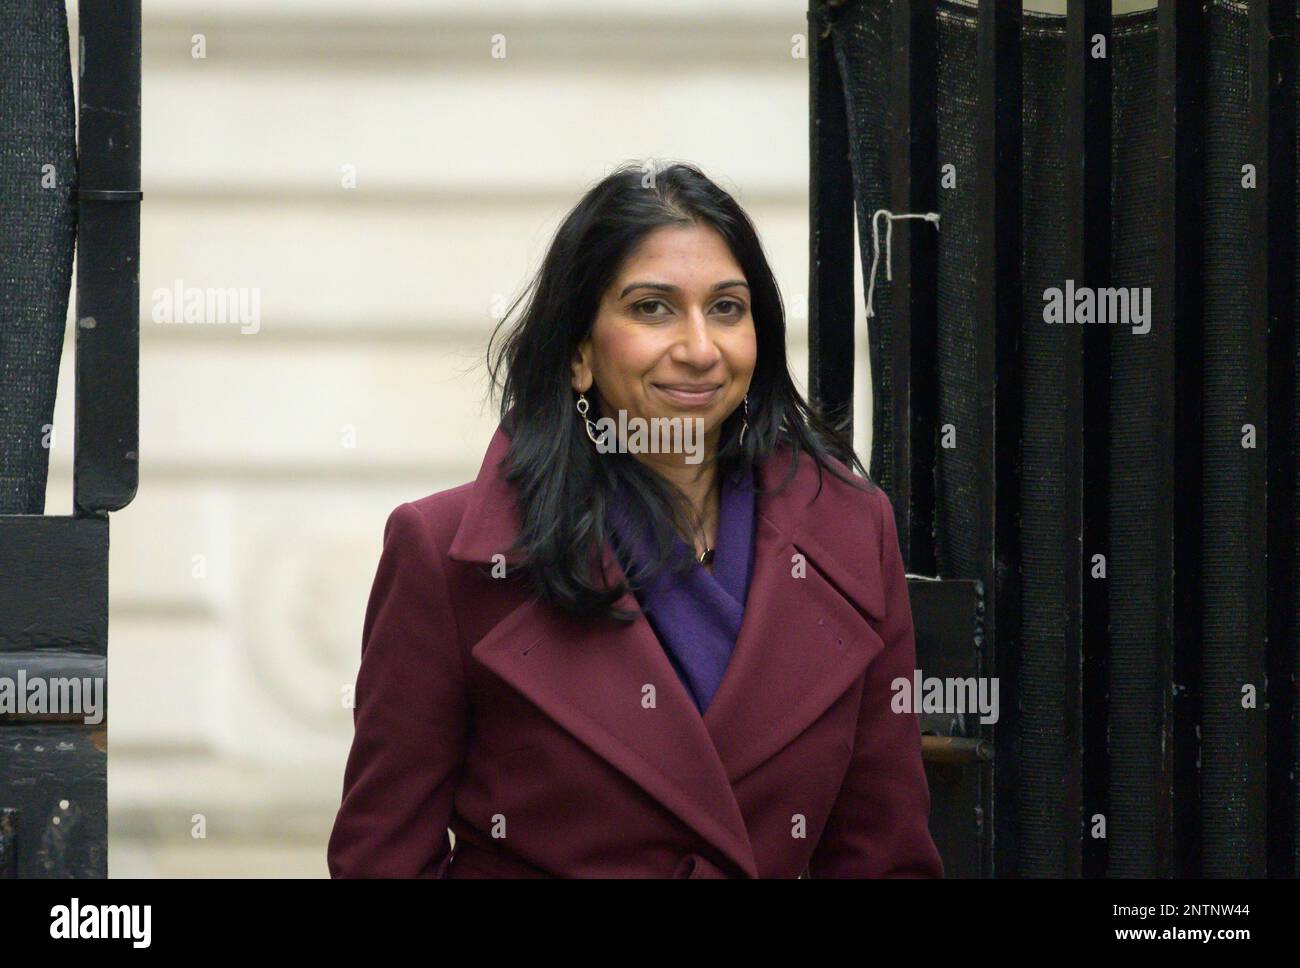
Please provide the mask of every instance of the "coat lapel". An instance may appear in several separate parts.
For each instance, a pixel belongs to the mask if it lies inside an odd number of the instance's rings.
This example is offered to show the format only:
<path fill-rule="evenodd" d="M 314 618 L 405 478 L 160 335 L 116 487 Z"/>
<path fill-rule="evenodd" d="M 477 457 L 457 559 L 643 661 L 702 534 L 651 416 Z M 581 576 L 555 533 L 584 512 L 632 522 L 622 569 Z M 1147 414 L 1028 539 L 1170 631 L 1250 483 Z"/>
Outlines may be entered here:
<path fill-rule="evenodd" d="M 842 524 L 851 508 L 824 495 L 814 502 L 818 481 L 811 459 L 804 455 L 798 472 L 782 494 L 771 494 L 788 473 L 789 451 L 782 449 L 759 465 L 754 569 L 739 638 L 717 692 L 702 718 L 644 616 L 629 624 L 585 621 L 531 598 L 518 605 L 472 647 L 474 657 L 729 857 L 746 875 L 757 878 L 756 859 L 732 786 L 801 734 L 855 682 L 882 645 L 864 619 L 883 619 L 884 599 L 878 560 L 869 534 L 847 533 Z M 510 438 L 497 428 L 448 554 L 463 562 L 490 563 L 512 543 L 520 525 L 512 485 L 504 479 L 502 464 Z M 625 577 L 608 543 L 603 556 L 605 571 L 615 584 Z M 654 685 L 655 706 L 644 707 L 645 685 Z M 636 599 L 629 592 L 617 607 L 636 610 Z"/>

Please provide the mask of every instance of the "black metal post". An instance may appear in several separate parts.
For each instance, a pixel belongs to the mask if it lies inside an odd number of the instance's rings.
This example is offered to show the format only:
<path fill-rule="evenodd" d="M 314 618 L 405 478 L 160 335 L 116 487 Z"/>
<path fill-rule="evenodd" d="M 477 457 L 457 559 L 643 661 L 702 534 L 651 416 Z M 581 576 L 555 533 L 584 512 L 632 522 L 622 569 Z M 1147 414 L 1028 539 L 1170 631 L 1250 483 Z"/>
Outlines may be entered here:
<path fill-rule="evenodd" d="M 1104 870 L 1106 838 L 1091 836 L 1093 814 L 1105 815 L 1105 677 L 1108 632 L 1107 581 L 1094 577 L 1094 555 L 1111 558 L 1108 538 L 1109 382 L 1111 327 L 1066 325 L 1059 329 L 1065 348 L 1062 478 L 1065 490 L 1061 504 L 1064 623 L 1062 749 L 1066 766 L 1062 791 L 1063 818 L 1061 876 L 1096 875 Z M 1096 291 L 1111 285 L 1111 63 L 1112 41 L 1110 0 L 1070 0 L 1067 6 L 1065 84 L 1065 157 L 1072 162 L 1063 171 L 1069 225 L 1079 227 L 1064 239 L 1065 278 Z"/>
<path fill-rule="evenodd" d="M 74 503 L 79 513 L 101 513 L 126 507 L 138 486 L 139 364 L 139 275 L 141 0 L 79 0 L 80 55 L 79 118 L 80 165 L 76 311 L 76 402 Z"/>
<path fill-rule="evenodd" d="M 980 476 L 972 515 L 977 524 L 979 576 L 985 590 L 985 605 L 993 634 L 984 639 L 984 676 L 994 669 L 1000 680 L 1001 708 L 1005 713 L 994 731 L 995 758 L 991 796 L 985 796 L 986 813 L 994 822 L 994 857 L 986 860 L 986 872 L 1006 877 L 1018 873 L 1020 837 L 1014 807 L 1018 794 L 1018 753 L 1013 746 L 1017 729 L 1017 668 L 1019 539 L 1016 518 L 1019 501 L 1018 442 L 1020 438 L 1019 335 L 1021 312 L 1021 130 L 1021 5 L 980 0 L 977 29 L 977 81 L 980 123 L 976 136 L 977 269 L 975 371 L 980 400 L 977 427 L 971 428 Z"/>
<path fill-rule="evenodd" d="M 822 35 L 822 25 L 809 7 L 810 117 L 811 151 L 810 168 L 809 371 L 809 394 L 812 402 L 851 433 L 854 365 L 854 198 L 845 97 L 831 37 Z"/>
<path fill-rule="evenodd" d="M 1249 195 L 1249 313 L 1252 328 L 1250 371 L 1264 378 L 1248 382 L 1247 417 L 1259 416 L 1263 459 L 1252 464 L 1251 493 L 1267 496 L 1251 506 L 1251 529 L 1261 535 L 1262 577 L 1250 606 L 1259 622 L 1266 647 L 1253 656 L 1253 682 L 1267 682 L 1267 718 L 1254 717 L 1250 737 L 1252 755 L 1248 757 L 1248 824 L 1252 846 L 1250 876 L 1295 876 L 1295 814 L 1296 805 L 1295 742 L 1296 600 L 1295 596 L 1296 512 L 1296 107 L 1295 68 L 1296 4 L 1290 0 L 1256 0 L 1249 8 L 1250 56 L 1249 156 L 1258 166 L 1258 185 Z"/>
<path fill-rule="evenodd" d="M 1154 527 L 1161 553 L 1157 563 L 1163 580 L 1154 584 L 1155 608 L 1161 626 L 1156 655 L 1159 681 L 1178 685 L 1165 691 L 1158 713 L 1162 752 L 1155 796 L 1155 876 L 1195 876 L 1200 870 L 1200 797 L 1197 730 L 1201 714 L 1201 644 L 1203 621 L 1201 605 L 1202 484 L 1203 264 L 1205 166 L 1204 151 L 1204 12 L 1201 5 L 1162 0 L 1158 5 L 1157 170 L 1155 277 L 1153 292 L 1153 337 L 1157 350 L 1153 427 L 1167 436 L 1152 445 L 1167 457 L 1158 468 L 1157 491 L 1171 499 L 1156 505 Z"/>
<path fill-rule="evenodd" d="M 932 535 L 935 498 L 933 468 L 937 426 L 938 392 L 932 375 L 937 372 L 937 240 L 932 226 L 903 218 L 894 225 L 891 339 L 893 394 L 884 404 L 891 408 L 893 478 L 890 486 L 901 550 L 910 571 L 925 574 L 937 574 Z M 895 213 L 937 211 L 936 0 L 899 0 L 892 6 L 892 43 L 889 160 L 890 209 Z"/>

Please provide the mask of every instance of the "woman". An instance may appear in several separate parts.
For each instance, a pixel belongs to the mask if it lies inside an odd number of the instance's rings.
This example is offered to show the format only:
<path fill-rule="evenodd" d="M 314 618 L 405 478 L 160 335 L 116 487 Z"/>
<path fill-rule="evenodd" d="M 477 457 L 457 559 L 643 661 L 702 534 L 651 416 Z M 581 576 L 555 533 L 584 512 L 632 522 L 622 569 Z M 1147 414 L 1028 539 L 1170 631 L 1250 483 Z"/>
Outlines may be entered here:
<path fill-rule="evenodd" d="M 690 165 L 675 165 L 658 172 L 624 166 L 593 187 L 562 223 L 508 338 L 487 353 L 493 387 L 501 390 L 501 422 L 474 482 L 400 505 L 391 514 L 365 620 L 354 715 L 356 731 L 327 858 L 333 877 L 799 877 L 943 876 L 927 824 L 929 801 L 916 716 L 891 712 L 892 682 L 914 675 L 914 632 L 892 509 L 845 440 L 801 400 L 788 371 L 781 297 L 752 224 L 731 196 Z M 656 441 L 652 427 L 675 432 Z"/>

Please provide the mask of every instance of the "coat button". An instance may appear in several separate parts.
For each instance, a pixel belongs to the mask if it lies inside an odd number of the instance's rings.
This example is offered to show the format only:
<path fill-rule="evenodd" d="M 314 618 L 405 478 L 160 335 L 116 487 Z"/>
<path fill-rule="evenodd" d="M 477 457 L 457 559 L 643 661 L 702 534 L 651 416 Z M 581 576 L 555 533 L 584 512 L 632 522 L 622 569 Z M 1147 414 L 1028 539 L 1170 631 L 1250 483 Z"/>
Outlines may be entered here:
<path fill-rule="evenodd" d="M 691 878 L 697 870 L 698 864 L 698 855 L 694 854 L 687 854 L 679 863 L 673 877 L 678 879 L 683 878 Z"/>

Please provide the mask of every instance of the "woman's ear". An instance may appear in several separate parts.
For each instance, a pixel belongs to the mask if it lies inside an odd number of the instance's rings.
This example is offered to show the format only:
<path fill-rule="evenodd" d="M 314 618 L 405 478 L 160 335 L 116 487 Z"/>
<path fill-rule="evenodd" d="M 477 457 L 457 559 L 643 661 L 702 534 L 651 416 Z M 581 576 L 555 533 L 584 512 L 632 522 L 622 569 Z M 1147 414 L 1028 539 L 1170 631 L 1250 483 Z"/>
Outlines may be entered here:
<path fill-rule="evenodd" d="M 576 391 L 585 393 L 591 387 L 593 380 L 591 369 L 588 361 L 590 352 L 590 339 L 585 339 L 579 344 L 572 361 L 572 386 Z"/>

